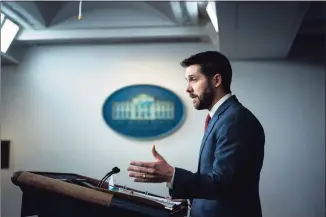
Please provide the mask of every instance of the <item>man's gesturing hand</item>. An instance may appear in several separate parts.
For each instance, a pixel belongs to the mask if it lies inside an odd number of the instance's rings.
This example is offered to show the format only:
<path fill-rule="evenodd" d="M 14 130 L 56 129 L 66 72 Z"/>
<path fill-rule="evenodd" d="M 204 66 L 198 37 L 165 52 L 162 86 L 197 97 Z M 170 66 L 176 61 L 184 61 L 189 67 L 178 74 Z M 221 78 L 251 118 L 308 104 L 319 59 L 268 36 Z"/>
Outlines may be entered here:
<path fill-rule="evenodd" d="M 168 164 L 162 156 L 156 151 L 155 146 L 154 144 L 152 147 L 152 153 L 156 161 L 152 162 L 147 162 L 133 161 L 130 163 L 131 167 L 128 167 L 128 171 L 130 171 L 129 176 L 135 178 L 134 181 L 137 182 L 159 183 L 164 182 L 171 182 L 172 177 L 174 172 L 174 168 Z"/>

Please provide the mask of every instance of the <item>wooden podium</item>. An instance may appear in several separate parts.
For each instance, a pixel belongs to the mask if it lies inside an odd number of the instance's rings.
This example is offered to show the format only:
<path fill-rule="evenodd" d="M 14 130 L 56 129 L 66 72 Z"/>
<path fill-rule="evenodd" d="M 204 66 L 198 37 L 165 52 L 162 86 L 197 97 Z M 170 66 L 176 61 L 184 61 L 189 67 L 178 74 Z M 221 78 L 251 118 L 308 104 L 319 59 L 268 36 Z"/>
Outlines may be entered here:
<path fill-rule="evenodd" d="M 102 189 L 96 187 L 100 181 L 95 179 L 75 174 L 65 173 L 33 172 L 22 172 L 14 172 L 12 179 L 12 183 L 20 187 L 23 193 L 21 211 L 21 217 L 36 215 L 40 217 L 105 217 L 165 217 L 169 216 L 174 217 L 183 217 L 187 216 L 187 206 L 186 201 L 171 201 L 163 197 L 156 195 L 121 186 L 115 186 L 115 190 L 108 190 L 108 184 L 106 181 Z"/>

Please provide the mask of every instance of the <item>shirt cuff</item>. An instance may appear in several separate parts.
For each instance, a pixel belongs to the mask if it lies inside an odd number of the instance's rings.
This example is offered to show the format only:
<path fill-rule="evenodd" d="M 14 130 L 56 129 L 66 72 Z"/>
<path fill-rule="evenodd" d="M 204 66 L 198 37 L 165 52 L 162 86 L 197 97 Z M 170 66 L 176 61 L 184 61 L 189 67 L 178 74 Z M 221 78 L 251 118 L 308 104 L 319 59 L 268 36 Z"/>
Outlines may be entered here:
<path fill-rule="evenodd" d="M 174 178 L 175 174 L 175 168 L 173 168 L 173 173 L 172 177 L 171 182 L 167 182 L 166 184 L 169 189 L 172 189 L 173 187 Z"/>

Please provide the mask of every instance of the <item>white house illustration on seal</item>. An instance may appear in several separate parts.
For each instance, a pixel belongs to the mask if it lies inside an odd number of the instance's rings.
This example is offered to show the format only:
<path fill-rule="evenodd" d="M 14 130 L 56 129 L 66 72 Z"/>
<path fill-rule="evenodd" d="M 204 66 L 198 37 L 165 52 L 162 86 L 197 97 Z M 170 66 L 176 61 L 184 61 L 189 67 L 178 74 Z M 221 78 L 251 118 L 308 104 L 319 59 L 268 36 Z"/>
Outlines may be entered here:
<path fill-rule="evenodd" d="M 112 108 L 112 119 L 115 120 L 173 120 L 175 115 L 174 114 L 175 110 L 174 109 L 174 101 L 165 101 L 155 100 L 155 98 L 150 96 L 146 94 L 140 94 L 128 101 L 122 101 L 113 103 Z"/>

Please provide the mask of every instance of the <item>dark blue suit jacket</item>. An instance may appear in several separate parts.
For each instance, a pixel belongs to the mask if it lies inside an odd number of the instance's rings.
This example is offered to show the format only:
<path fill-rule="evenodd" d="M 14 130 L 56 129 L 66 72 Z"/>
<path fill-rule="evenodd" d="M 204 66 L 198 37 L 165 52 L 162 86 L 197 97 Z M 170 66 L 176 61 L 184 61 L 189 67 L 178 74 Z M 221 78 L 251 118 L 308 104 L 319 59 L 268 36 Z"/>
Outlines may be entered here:
<path fill-rule="evenodd" d="M 234 95 L 223 103 L 218 109 L 212 118 L 208 126 L 203 138 L 200 150 L 198 170 L 195 174 L 189 171 L 179 168 L 175 168 L 175 173 L 173 187 L 170 191 L 171 198 L 188 199 L 192 199 L 191 210 L 191 217 L 261 217 L 262 215 L 259 193 L 259 188 L 260 172 L 263 164 L 265 136 L 263 128 L 260 123 L 253 114 L 240 103 Z"/>

